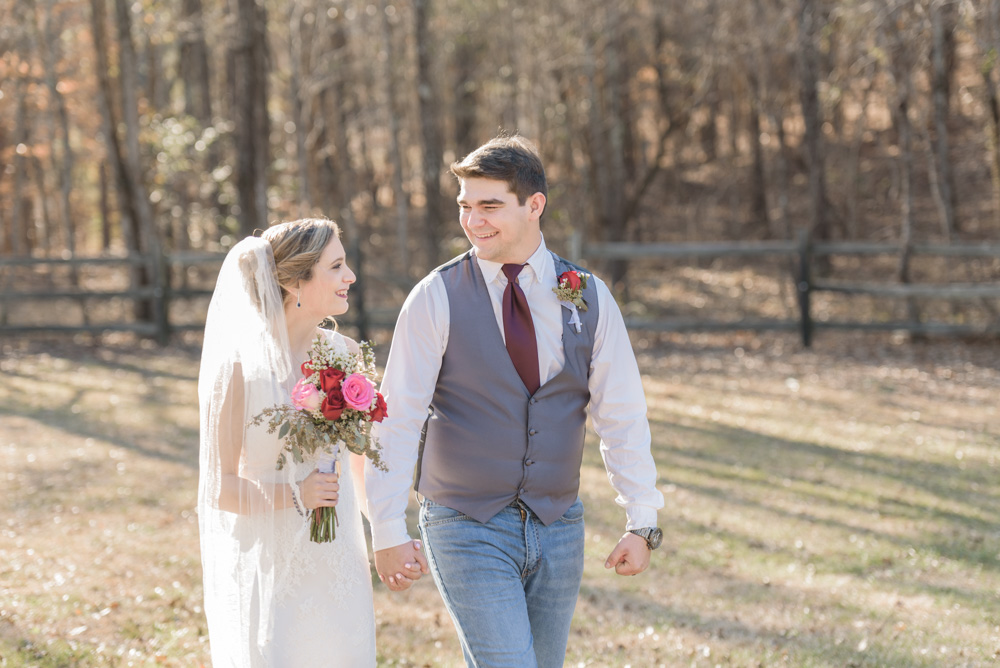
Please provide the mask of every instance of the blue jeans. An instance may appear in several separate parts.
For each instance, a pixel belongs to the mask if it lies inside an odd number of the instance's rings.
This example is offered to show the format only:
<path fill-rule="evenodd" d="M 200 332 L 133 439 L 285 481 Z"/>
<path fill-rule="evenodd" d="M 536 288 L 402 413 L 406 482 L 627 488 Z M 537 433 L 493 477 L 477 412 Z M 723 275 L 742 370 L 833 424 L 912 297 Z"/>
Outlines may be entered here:
<path fill-rule="evenodd" d="M 484 524 L 448 507 L 423 498 L 419 518 L 419 524 L 432 574 L 457 629 L 469 668 L 558 668 L 563 666 L 570 627 L 583 573 L 584 540 L 583 503 L 578 499 L 560 519 L 546 527 L 526 505 L 518 501 L 505 508 Z"/>

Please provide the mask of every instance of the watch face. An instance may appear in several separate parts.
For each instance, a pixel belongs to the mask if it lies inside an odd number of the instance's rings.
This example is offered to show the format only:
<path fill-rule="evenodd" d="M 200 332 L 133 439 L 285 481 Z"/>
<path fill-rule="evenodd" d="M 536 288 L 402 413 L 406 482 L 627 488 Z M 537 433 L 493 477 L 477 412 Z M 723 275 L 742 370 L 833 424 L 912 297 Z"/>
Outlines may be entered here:
<path fill-rule="evenodd" d="M 662 539 L 662 530 L 659 528 L 653 528 L 648 537 L 647 536 L 647 541 L 651 549 L 655 550 L 661 545 Z"/>

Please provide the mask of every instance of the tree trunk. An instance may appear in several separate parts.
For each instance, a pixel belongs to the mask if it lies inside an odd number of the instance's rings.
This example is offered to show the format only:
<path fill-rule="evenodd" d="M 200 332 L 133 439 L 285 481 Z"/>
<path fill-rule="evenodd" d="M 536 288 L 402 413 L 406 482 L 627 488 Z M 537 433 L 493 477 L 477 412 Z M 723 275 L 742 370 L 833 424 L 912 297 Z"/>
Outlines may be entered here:
<path fill-rule="evenodd" d="M 95 49 L 95 61 L 99 92 L 98 97 L 102 120 L 102 127 L 108 155 L 114 173 L 121 220 L 121 232 L 128 252 L 138 253 L 140 249 L 140 215 L 136 210 L 136 198 L 133 193 L 134 184 L 129 175 L 130 169 L 123 154 L 117 132 L 117 121 L 113 109 L 114 96 L 109 71 L 105 0 L 91 0 L 92 31 Z M 136 288 L 148 284 L 148 275 L 144 266 L 130 265 L 131 287 Z M 137 302 L 135 312 L 136 319 L 146 319 L 145 304 Z"/>
<path fill-rule="evenodd" d="M 302 25 L 304 8 L 302 3 L 294 2 L 289 4 L 288 12 L 290 59 L 289 77 L 296 152 L 296 161 L 298 172 L 298 208 L 300 217 L 306 215 L 313 205 L 314 200 L 311 174 L 307 148 L 307 130 L 309 126 L 308 109 L 304 103 L 306 92 L 302 84 L 302 68 L 304 64 L 303 35 Z"/>
<path fill-rule="evenodd" d="M 70 140 L 70 130 L 67 110 L 64 98 L 57 85 L 56 60 L 53 50 L 59 43 L 60 30 L 52 26 L 53 17 L 51 0 L 42 15 L 40 7 L 36 6 L 38 43 L 44 69 L 46 85 L 54 105 L 59 128 L 62 152 L 62 159 L 58 166 L 61 208 L 61 218 L 65 247 L 72 256 L 76 251 L 74 221 L 70 197 L 72 189 L 72 173 L 75 160 Z M 70 274 L 71 282 L 74 287 L 78 284 L 78 273 L 75 267 L 71 267 Z M 57 167 L 54 152 L 52 158 L 53 167 Z"/>
<path fill-rule="evenodd" d="M 901 250 L 897 272 L 899 283 L 910 283 L 910 262 L 912 254 L 913 234 L 913 130 L 909 115 L 910 102 L 912 94 L 912 63 L 907 50 L 907 38 L 900 32 L 907 21 L 900 14 L 899 8 L 895 7 L 890 12 L 881 30 L 885 51 L 889 54 L 895 87 L 895 98 L 893 102 L 892 115 L 898 136 L 898 161 L 900 177 L 900 234 Z M 908 297 L 907 307 L 911 321 L 919 321 L 919 313 L 916 301 Z"/>
<path fill-rule="evenodd" d="M 36 246 L 40 248 L 43 256 L 50 256 L 52 243 L 52 225 L 48 202 L 48 194 L 45 179 L 46 172 L 43 168 L 41 160 L 36 156 L 32 156 L 30 163 L 35 182 L 35 194 L 37 202 L 35 206 L 35 231 L 34 238 L 36 242 Z"/>
<path fill-rule="evenodd" d="M 811 236 L 818 239 L 829 239 L 829 230 L 825 210 L 825 164 L 821 133 L 822 123 L 817 84 L 819 73 L 819 68 L 816 38 L 819 29 L 814 0 L 800 0 L 799 8 L 798 59 L 800 86 L 800 98 L 805 127 L 805 136 L 803 141 L 808 172 L 808 188 L 809 208 L 808 225 Z"/>
<path fill-rule="evenodd" d="M 204 128 L 212 124 L 212 116 L 210 74 L 208 59 L 208 49 L 205 38 L 202 0 L 182 0 L 182 18 L 178 26 L 180 45 L 180 74 L 184 88 L 185 113 L 198 119 Z"/>
<path fill-rule="evenodd" d="M 25 255 L 29 248 L 25 210 L 25 179 L 27 172 L 26 148 L 29 142 L 29 132 L 27 106 L 27 88 L 24 78 L 19 76 L 16 85 L 16 102 L 17 106 L 14 139 L 15 150 L 14 161 L 13 207 L 11 225 L 11 249 L 15 255 Z"/>
<path fill-rule="evenodd" d="M 359 193 L 361 187 L 351 163 L 348 130 L 348 124 L 354 113 L 348 103 L 350 97 L 348 93 L 349 84 L 344 67 L 334 74 L 334 85 L 327 95 L 326 124 L 332 131 L 335 153 L 335 171 L 340 188 L 339 219 L 344 231 L 344 244 L 349 265 L 359 279 L 364 271 L 358 223 L 353 210 L 353 197 Z M 358 280 L 357 296 L 353 301 L 352 312 L 356 319 L 359 340 L 368 339 L 368 322 L 364 294 L 364 284 Z M 333 44 L 336 52 L 348 54 L 349 39 L 347 22 L 341 13 L 334 22 Z"/>
<path fill-rule="evenodd" d="M 752 228 L 766 235 L 770 229 L 770 223 L 767 202 L 767 187 L 765 173 L 766 169 L 763 146 L 761 140 L 762 135 L 760 121 L 762 92 L 760 83 L 755 76 L 751 76 L 751 93 L 749 115 L 750 131 L 753 159 L 750 183 L 751 189 L 750 198 L 751 202 L 750 221 Z"/>
<path fill-rule="evenodd" d="M 101 251 L 106 252 L 110 249 L 111 239 L 111 229 L 109 187 L 107 173 L 108 168 L 107 164 L 107 160 L 101 160 L 98 166 L 99 174 L 100 204 L 99 203 L 100 217 L 100 229 Z"/>
<path fill-rule="evenodd" d="M 394 74 L 397 68 L 395 63 L 394 40 L 388 12 L 388 0 L 381 0 L 381 27 L 384 44 L 387 52 L 382 73 L 385 89 L 389 131 L 389 156 L 392 167 L 392 187 L 396 213 L 397 252 L 401 269 L 406 273 L 410 273 L 409 242 L 408 199 L 403 183 L 403 165 L 399 137 L 399 116 L 396 112 L 397 104 L 396 84 Z"/>
<path fill-rule="evenodd" d="M 140 274 L 140 284 L 144 286 L 156 285 L 161 263 L 159 238 L 150 204 L 143 181 L 143 169 L 139 141 L 137 60 L 131 34 L 131 10 L 128 0 L 115 0 L 116 20 L 119 37 L 119 65 L 121 76 L 121 102 L 124 121 L 127 170 L 125 176 L 129 183 L 129 188 L 138 236 L 136 247 L 149 257 L 148 269 Z M 136 301 L 136 319 L 148 321 L 158 320 L 160 316 L 158 304 L 153 301 Z"/>
<path fill-rule="evenodd" d="M 456 153 L 460 158 L 474 150 L 479 144 L 476 137 L 476 111 L 479 105 L 479 89 L 477 69 L 480 56 L 479 48 L 470 35 L 463 35 L 455 47 L 454 56 L 454 67 L 456 74 L 455 89 L 456 93 L 455 112 L 455 145 Z M 414 0 L 418 4 L 430 2 L 430 0 Z M 428 95 L 432 95 L 433 88 L 429 84 Z M 422 41 L 426 44 L 426 36 Z"/>
<path fill-rule="evenodd" d="M 268 217 L 267 206 L 267 169 L 269 161 L 269 124 L 266 105 L 267 97 L 266 12 L 255 0 L 232 0 L 235 17 L 235 29 L 230 51 L 233 67 L 232 83 L 236 136 L 236 182 L 240 207 L 240 236 L 244 237 L 252 235 L 255 229 L 266 229 Z"/>
<path fill-rule="evenodd" d="M 414 32 L 417 54 L 417 86 L 420 120 L 423 188 L 425 200 L 424 234 L 429 268 L 435 267 L 439 259 L 442 231 L 446 224 L 446 211 L 441 191 L 441 170 L 443 158 L 443 148 L 438 122 L 439 111 L 435 91 L 430 50 L 431 46 L 428 25 L 431 8 L 431 0 L 414 0 Z M 455 145 L 461 151 L 469 138 L 465 137 Z M 463 102 L 460 98 L 457 108 L 461 110 Z M 461 51 L 461 46 L 455 50 Z"/>
<path fill-rule="evenodd" d="M 627 74 L 622 59 L 623 54 L 620 17 L 613 4 L 608 6 L 607 27 L 612 33 L 604 51 L 606 97 L 603 105 L 606 114 L 601 125 L 607 134 L 603 164 L 608 173 L 607 189 L 603 198 L 605 205 L 605 239 L 614 243 L 628 240 L 625 200 L 625 183 L 626 179 L 624 153 L 626 128 L 625 123 L 626 112 L 622 104 L 627 88 Z M 620 285 L 628 291 L 624 284 L 629 264 L 623 260 L 614 260 L 609 264 L 611 285 Z"/>
<path fill-rule="evenodd" d="M 955 185 L 949 150 L 949 132 L 948 128 L 951 79 L 954 58 L 955 38 L 954 33 L 957 23 L 957 6 L 953 3 L 936 0 L 931 7 L 932 35 L 932 79 L 933 119 L 936 137 L 933 153 L 935 161 L 936 188 L 932 189 L 941 219 L 942 229 L 949 242 L 957 230 Z"/>

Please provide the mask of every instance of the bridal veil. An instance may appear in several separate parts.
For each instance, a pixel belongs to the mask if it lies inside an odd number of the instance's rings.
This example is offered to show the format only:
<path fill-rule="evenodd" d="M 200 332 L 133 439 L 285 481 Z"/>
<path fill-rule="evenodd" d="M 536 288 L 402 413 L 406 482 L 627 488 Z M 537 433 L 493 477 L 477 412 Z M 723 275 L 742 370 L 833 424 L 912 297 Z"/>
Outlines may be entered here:
<path fill-rule="evenodd" d="M 200 457 L 198 507 L 204 582 L 204 597 L 215 667 L 266 665 L 266 649 L 273 626 L 273 605 L 276 583 L 280 586 L 282 550 L 289 531 L 297 531 L 306 522 L 289 500 L 294 486 L 291 466 L 280 472 L 275 467 L 281 441 L 262 427 L 247 427 L 248 421 L 266 407 L 287 402 L 296 375 L 292 369 L 282 299 L 270 242 L 251 236 L 237 243 L 225 258 L 208 311 L 198 385 L 200 413 Z"/>

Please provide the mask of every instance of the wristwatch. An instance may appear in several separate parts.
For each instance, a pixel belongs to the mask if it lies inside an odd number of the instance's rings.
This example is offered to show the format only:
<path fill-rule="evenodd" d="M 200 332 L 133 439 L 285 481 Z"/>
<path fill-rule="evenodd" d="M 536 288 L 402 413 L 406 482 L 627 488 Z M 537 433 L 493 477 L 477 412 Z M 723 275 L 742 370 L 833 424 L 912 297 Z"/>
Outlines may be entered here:
<path fill-rule="evenodd" d="M 643 528 L 629 530 L 629 532 L 641 537 L 645 539 L 648 549 L 652 551 L 656 549 L 661 545 L 662 539 L 662 530 L 657 527 L 647 527 Z"/>

